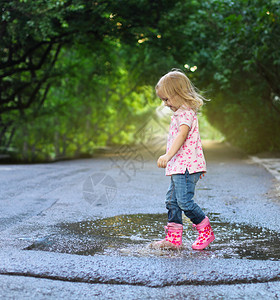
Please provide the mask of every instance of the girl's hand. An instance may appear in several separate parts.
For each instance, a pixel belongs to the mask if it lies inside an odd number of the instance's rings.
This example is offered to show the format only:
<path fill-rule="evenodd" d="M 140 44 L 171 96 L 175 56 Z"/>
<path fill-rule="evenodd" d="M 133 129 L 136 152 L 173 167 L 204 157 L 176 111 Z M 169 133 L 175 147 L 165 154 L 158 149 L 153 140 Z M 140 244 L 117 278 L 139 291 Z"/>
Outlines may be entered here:
<path fill-rule="evenodd" d="M 157 162 L 157 166 L 160 168 L 166 168 L 167 163 L 168 163 L 171 158 L 166 154 L 161 156 L 160 156 Z"/>

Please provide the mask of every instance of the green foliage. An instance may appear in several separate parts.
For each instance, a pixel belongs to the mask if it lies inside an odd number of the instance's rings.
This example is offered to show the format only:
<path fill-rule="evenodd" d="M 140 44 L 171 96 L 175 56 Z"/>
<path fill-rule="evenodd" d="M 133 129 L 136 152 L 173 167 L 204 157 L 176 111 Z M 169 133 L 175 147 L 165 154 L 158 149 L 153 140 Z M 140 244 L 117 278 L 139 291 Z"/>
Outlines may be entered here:
<path fill-rule="evenodd" d="M 158 8 L 168 0 L 155 4 L 148 1 L 123 1 L 119 3 L 115 1 L 48 1 L 40 0 L 35 1 L 1 1 L 0 82 L 1 97 L 0 110 L 0 140 L 2 149 L 16 148 L 19 156 L 33 160 L 37 157 L 45 156 L 42 148 L 55 149 L 48 152 L 52 158 L 84 152 L 91 153 L 96 146 L 127 142 L 131 140 L 132 132 L 138 120 L 149 113 L 147 102 L 154 94 L 147 95 L 147 91 L 152 89 L 145 86 L 146 70 L 142 69 L 139 63 L 145 52 L 145 47 L 140 48 L 140 39 L 150 34 L 156 35 L 156 24 L 160 18 Z M 172 5 L 162 5 L 161 11 L 172 9 Z M 142 16 L 134 13 L 137 11 L 143 12 Z M 39 130 L 43 134 L 36 134 Z"/>
<path fill-rule="evenodd" d="M 202 140 L 211 140 L 220 141 L 224 141 L 225 137 L 222 135 L 220 131 L 219 131 L 209 123 L 207 119 L 205 114 L 202 111 L 202 114 L 199 114 L 199 125 L 200 135 Z"/>
<path fill-rule="evenodd" d="M 0 146 L 3 152 L 11 148 L 18 158 L 29 161 L 51 159 L 92 153 L 99 147 L 133 142 L 134 134 L 139 126 L 145 123 L 159 102 L 155 99 L 154 86 L 159 77 L 174 67 L 186 69 L 187 74 L 194 83 L 205 92 L 204 97 L 213 99 L 202 110 L 209 122 L 223 134 L 227 140 L 251 153 L 262 151 L 280 150 L 280 140 L 278 132 L 280 128 L 280 52 L 280 11 L 279 0 L 243 0 L 237 1 L 225 0 L 185 1 L 112 0 L 108 1 L 65 0 L 47 1 L 16 0 L 8 1 L 0 0 L 1 7 L 0 49 Z M 202 118 L 202 137 L 221 137 L 212 128 L 208 134 L 204 129 L 209 127 L 206 120 Z"/>
<path fill-rule="evenodd" d="M 47 160 L 93 154 L 96 148 L 114 145 L 129 143 L 133 142 L 133 135 L 138 125 L 143 123 L 146 117 L 152 113 L 152 107 L 149 103 L 153 102 L 155 97 L 153 89 L 149 86 L 139 87 L 136 82 L 132 83 L 127 69 L 126 62 L 127 55 L 117 42 L 104 41 L 106 51 L 98 51 L 93 53 L 86 47 L 78 47 L 70 49 L 63 49 L 57 66 L 60 70 L 64 70 L 65 75 L 53 85 L 41 110 L 40 117 L 31 119 L 20 126 L 16 132 L 15 140 L 19 142 L 14 145 L 20 151 L 20 155 L 24 155 L 24 160 L 32 161 L 37 160 Z M 100 65 L 106 67 L 100 69 Z M 25 135 L 25 139 L 19 138 Z M 31 133 L 26 136 L 26 132 Z"/>
<path fill-rule="evenodd" d="M 280 45 L 280 10 L 279 1 L 246 0 L 236 1 L 218 1 L 214 0 L 201 3 L 201 11 L 200 16 L 205 19 L 203 31 L 205 34 L 200 43 L 201 48 L 196 54 L 194 63 L 198 66 L 198 84 L 208 91 L 207 95 L 213 100 L 206 107 L 206 114 L 210 122 L 222 132 L 230 142 L 251 153 L 279 150 L 280 146 L 278 132 L 280 128 L 280 91 L 279 87 L 280 77 L 279 51 Z M 192 35 L 199 35 L 202 28 L 192 27 Z"/>

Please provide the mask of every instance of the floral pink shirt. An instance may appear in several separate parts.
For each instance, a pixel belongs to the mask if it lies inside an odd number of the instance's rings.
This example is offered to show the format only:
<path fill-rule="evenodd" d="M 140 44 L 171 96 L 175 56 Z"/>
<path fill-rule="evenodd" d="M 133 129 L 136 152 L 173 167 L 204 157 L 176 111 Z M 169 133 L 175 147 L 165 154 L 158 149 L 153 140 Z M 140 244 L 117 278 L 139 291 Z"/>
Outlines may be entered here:
<path fill-rule="evenodd" d="M 166 175 L 179 174 L 184 174 L 187 168 L 190 174 L 198 172 L 206 172 L 206 164 L 203 152 L 202 145 L 199 132 L 198 121 L 196 112 L 190 108 L 180 108 L 175 112 L 171 118 L 167 143 L 167 153 L 179 131 L 179 126 L 185 124 L 190 127 L 189 133 L 187 138 L 181 147 L 178 151 L 168 163 L 166 167 Z"/>

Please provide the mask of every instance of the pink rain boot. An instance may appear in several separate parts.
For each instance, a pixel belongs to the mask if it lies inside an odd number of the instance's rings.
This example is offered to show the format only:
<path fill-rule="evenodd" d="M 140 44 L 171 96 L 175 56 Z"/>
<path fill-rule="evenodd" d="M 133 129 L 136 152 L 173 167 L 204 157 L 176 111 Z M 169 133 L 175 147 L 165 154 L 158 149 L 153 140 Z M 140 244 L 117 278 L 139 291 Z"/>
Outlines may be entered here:
<path fill-rule="evenodd" d="M 195 250 L 201 250 L 207 247 L 215 238 L 214 233 L 210 224 L 208 217 L 205 217 L 203 221 L 197 225 L 193 224 L 193 228 L 196 228 L 199 234 L 199 235 L 195 242 L 193 243 L 192 248 Z"/>
<path fill-rule="evenodd" d="M 164 240 L 158 241 L 151 244 L 151 247 L 154 248 L 162 248 L 177 249 L 181 247 L 182 243 L 182 239 L 183 225 L 176 223 L 171 222 L 173 223 L 168 223 L 166 227 L 165 225 L 165 233 L 167 234 Z"/>

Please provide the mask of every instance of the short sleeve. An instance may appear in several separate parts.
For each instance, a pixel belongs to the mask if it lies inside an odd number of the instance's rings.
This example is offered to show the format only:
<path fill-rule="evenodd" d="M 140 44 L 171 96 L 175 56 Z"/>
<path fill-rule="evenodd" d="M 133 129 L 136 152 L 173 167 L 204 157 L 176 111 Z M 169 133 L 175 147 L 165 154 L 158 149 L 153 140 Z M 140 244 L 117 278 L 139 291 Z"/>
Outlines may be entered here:
<path fill-rule="evenodd" d="M 178 125 L 180 126 L 185 124 L 186 125 L 191 129 L 194 118 L 194 112 L 191 110 L 187 110 L 182 112 L 178 115 Z"/>

